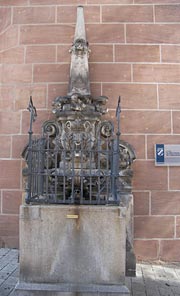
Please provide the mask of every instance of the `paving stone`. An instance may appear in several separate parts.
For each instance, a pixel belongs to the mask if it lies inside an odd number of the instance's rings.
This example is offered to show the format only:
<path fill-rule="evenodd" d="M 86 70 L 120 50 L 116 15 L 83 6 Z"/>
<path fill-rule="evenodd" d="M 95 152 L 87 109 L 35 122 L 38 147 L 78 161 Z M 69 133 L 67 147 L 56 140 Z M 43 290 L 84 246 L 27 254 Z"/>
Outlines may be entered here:
<path fill-rule="evenodd" d="M 139 263 L 136 267 L 136 277 L 142 277 L 142 269 L 140 264 Z"/>
<path fill-rule="evenodd" d="M 176 266 L 178 265 L 174 266 L 174 269 L 178 277 L 180 277 L 180 266 Z"/>
<path fill-rule="evenodd" d="M 160 292 L 156 289 L 146 289 L 146 294 L 143 295 L 146 296 L 162 296 L 158 293 Z"/>
<path fill-rule="evenodd" d="M 10 276 L 10 273 L 8 272 L 0 271 L 0 279 L 5 280 Z"/>
<path fill-rule="evenodd" d="M 174 296 L 174 293 L 169 289 L 164 288 L 160 287 L 159 286 L 159 291 L 161 296 Z"/>
<path fill-rule="evenodd" d="M 131 293 L 132 290 L 132 285 L 131 281 L 132 281 L 130 277 L 126 277 L 126 282 L 125 280 L 126 285 Z"/>
<path fill-rule="evenodd" d="M 18 279 L 19 278 L 10 276 L 6 281 L 6 285 L 8 285 L 12 286 L 10 285 L 15 286 L 18 281 Z"/>
<path fill-rule="evenodd" d="M 179 287 L 172 286 L 172 290 L 175 295 L 180 295 L 180 284 Z"/>
<path fill-rule="evenodd" d="M 137 282 L 132 282 L 132 289 L 133 291 L 137 291 L 142 293 L 143 292 L 144 294 L 146 289 L 143 283 Z"/>
<path fill-rule="evenodd" d="M 11 274 L 15 269 L 16 271 L 17 266 L 17 262 L 15 266 L 15 264 L 10 264 L 6 265 L 3 269 L 3 273 L 4 272 Z"/>
<path fill-rule="evenodd" d="M 1 248 L 0 250 L 0 254 L 1 256 L 6 254 L 10 252 L 10 250 L 6 248 Z"/>
<path fill-rule="evenodd" d="M 167 278 L 171 279 L 169 280 L 173 280 L 176 279 L 174 280 L 178 279 L 178 277 L 174 269 L 175 268 L 165 266 L 163 267 Z"/>
<path fill-rule="evenodd" d="M 16 268 L 11 275 L 12 276 L 17 277 L 18 279 L 19 275 L 19 266 L 17 267 Z"/>
<path fill-rule="evenodd" d="M 3 296 L 8 296 L 10 294 L 14 287 L 14 285 L 6 285 L 6 283 L 5 283 L 1 285 L 0 288 L 0 295 Z"/>
<path fill-rule="evenodd" d="M 133 290 L 133 294 L 131 295 L 136 296 L 144 296 L 147 295 L 143 292 L 141 292 Z"/>

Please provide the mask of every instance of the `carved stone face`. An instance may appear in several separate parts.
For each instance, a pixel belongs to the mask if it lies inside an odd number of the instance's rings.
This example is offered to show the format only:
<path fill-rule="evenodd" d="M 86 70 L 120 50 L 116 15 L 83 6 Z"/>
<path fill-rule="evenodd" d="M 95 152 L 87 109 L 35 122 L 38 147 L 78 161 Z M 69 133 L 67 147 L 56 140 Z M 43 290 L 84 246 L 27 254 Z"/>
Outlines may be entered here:
<path fill-rule="evenodd" d="M 74 50 L 77 55 L 82 55 L 87 52 L 87 42 L 85 40 L 81 39 L 77 39 L 74 45 Z"/>
<path fill-rule="evenodd" d="M 87 150 L 92 148 L 95 140 L 93 130 L 93 125 L 92 123 L 91 125 L 89 121 L 82 121 L 76 120 L 72 122 L 71 121 L 67 121 L 64 126 L 61 137 L 62 146 L 67 150 L 72 150 L 79 151 L 83 149 Z"/>

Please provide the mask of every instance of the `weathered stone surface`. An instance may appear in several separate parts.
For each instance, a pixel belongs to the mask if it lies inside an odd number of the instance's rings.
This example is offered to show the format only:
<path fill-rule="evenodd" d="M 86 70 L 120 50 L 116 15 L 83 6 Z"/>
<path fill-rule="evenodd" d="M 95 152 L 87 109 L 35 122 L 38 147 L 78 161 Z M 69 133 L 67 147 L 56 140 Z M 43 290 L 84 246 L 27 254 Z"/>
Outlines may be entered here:
<path fill-rule="evenodd" d="M 68 95 L 70 96 L 75 93 L 78 93 L 82 95 L 90 95 L 90 91 L 89 72 L 88 60 L 89 52 L 88 43 L 86 40 L 86 36 L 84 18 L 83 8 L 84 7 L 80 6 L 77 11 L 77 19 L 74 40 L 74 42 L 72 46 L 70 51 L 71 53 L 71 60 L 70 73 L 69 84 Z"/>
<path fill-rule="evenodd" d="M 124 265 L 125 257 L 125 237 L 124 233 L 125 219 L 119 215 L 120 208 L 114 207 L 73 206 L 64 206 L 21 206 L 20 221 L 21 226 L 20 255 L 20 280 L 28 282 L 46 282 L 50 283 L 54 282 L 87 283 L 118 283 L 125 273 Z M 27 238 L 31 233 L 31 241 Z"/>
<path fill-rule="evenodd" d="M 80 292 L 83 296 L 85 292 L 96 294 L 98 290 L 103 295 L 110 293 L 118 293 L 118 295 L 128 295 L 128 290 L 123 285 L 125 277 L 125 273 L 126 215 L 126 208 L 109 206 L 46 206 L 34 206 L 21 206 L 20 219 L 20 282 L 17 287 L 16 296 L 37 295 L 40 285 L 46 294 L 41 295 L 63 295 L 61 294 L 52 294 L 52 291 L 57 292 Z M 26 292 L 22 292 L 23 288 L 22 283 L 25 283 Z M 45 283 L 51 284 L 51 286 L 45 285 Z M 37 286 L 33 286 L 36 282 Z"/>
<path fill-rule="evenodd" d="M 126 286 L 119 285 L 79 285 L 77 288 L 77 285 L 69 284 L 51 285 L 53 284 L 26 284 L 22 283 L 24 284 L 17 284 L 17 289 L 14 295 L 12 296 L 36 296 L 34 295 L 41 296 L 45 296 L 43 295 L 50 296 L 76 296 L 77 294 L 80 296 L 94 296 L 98 295 L 107 296 L 114 296 L 116 295 L 127 296 L 129 295 L 129 291 Z"/>
<path fill-rule="evenodd" d="M 133 196 L 131 195 L 126 194 L 125 196 L 124 194 L 124 205 L 126 208 L 126 270 L 125 272 L 126 276 L 135 276 L 136 274 L 136 259 L 133 247 L 133 240 L 134 236 L 133 229 Z"/>

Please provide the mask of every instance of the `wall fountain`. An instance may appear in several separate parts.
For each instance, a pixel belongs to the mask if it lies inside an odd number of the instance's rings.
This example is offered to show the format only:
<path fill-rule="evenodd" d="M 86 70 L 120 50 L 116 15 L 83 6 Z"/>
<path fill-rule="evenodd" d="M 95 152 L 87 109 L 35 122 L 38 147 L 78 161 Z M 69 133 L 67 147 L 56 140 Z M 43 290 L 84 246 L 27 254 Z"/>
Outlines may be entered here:
<path fill-rule="evenodd" d="M 117 130 L 115 130 L 113 121 L 102 119 L 107 112 L 106 106 L 107 96 L 92 97 L 90 89 L 88 60 L 89 54 L 89 47 L 86 37 L 83 9 L 80 5 L 77 10 L 77 20 L 74 40 L 71 50 L 71 60 L 69 86 L 67 96 L 59 96 L 52 102 L 54 119 L 45 121 L 42 127 L 42 136 L 37 138 L 33 137 L 33 122 L 37 115 L 31 98 L 28 108 L 30 112 L 29 142 L 23 152 L 23 156 L 27 163 L 27 167 L 23 171 L 26 185 L 25 204 L 21 206 L 20 213 L 20 278 L 14 292 L 16 296 L 53 295 L 90 295 L 129 295 L 129 291 L 125 285 L 125 275 L 135 275 L 135 258 L 133 250 L 133 230 L 132 180 L 133 172 L 131 166 L 135 157 L 133 147 L 120 139 L 120 98 L 118 99 L 116 112 Z"/>

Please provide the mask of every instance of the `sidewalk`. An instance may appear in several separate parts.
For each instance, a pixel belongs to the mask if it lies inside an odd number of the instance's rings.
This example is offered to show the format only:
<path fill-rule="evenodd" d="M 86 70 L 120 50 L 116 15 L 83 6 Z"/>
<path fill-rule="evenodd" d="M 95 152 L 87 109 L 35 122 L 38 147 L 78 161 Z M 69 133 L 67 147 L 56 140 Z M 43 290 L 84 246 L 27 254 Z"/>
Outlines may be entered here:
<path fill-rule="evenodd" d="M 146 263 L 138 263 L 137 266 L 137 276 L 134 278 L 126 277 L 126 284 L 130 290 L 132 296 L 180 296 L 180 264 L 176 265 L 170 264 L 159 264 L 161 265 Z M 0 296 L 6 296 L 10 295 L 18 280 L 19 271 L 18 258 L 18 250 L 10 249 L 0 249 Z"/>
<path fill-rule="evenodd" d="M 11 292 L 15 286 L 18 280 L 19 273 L 18 258 L 18 251 L 13 249 L 0 249 L 0 296 L 8 296 Z"/>

